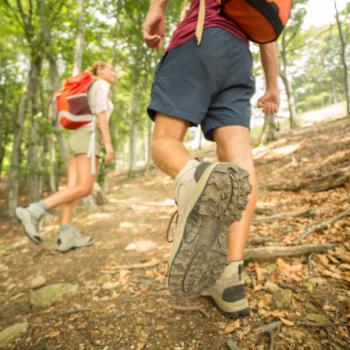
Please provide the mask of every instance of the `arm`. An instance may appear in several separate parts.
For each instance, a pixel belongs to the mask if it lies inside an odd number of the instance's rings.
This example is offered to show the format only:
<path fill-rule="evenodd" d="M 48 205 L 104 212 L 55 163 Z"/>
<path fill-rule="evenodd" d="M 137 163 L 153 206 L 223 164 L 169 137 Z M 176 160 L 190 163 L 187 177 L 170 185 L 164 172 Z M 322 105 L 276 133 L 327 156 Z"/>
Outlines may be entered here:
<path fill-rule="evenodd" d="M 143 36 L 144 40 L 148 47 L 153 49 L 160 50 L 163 45 L 165 33 L 165 15 L 164 13 L 168 3 L 168 0 L 152 0 L 145 20 L 143 26 Z"/>
<path fill-rule="evenodd" d="M 275 43 L 270 43 L 268 44 L 260 44 L 260 55 L 265 77 L 266 87 L 266 91 L 264 95 L 258 100 L 258 107 L 261 107 L 263 109 L 264 113 L 269 115 L 278 113 L 280 101 L 278 86 L 278 59 L 276 45 Z"/>
<path fill-rule="evenodd" d="M 108 164 L 113 160 L 114 154 L 113 148 L 110 135 L 108 121 L 107 115 L 106 111 L 101 111 L 103 112 L 96 113 L 97 119 L 97 124 L 99 129 L 100 129 L 102 136 L 103 143 L 106 151 L 106 156 L 105 163 Z"/>

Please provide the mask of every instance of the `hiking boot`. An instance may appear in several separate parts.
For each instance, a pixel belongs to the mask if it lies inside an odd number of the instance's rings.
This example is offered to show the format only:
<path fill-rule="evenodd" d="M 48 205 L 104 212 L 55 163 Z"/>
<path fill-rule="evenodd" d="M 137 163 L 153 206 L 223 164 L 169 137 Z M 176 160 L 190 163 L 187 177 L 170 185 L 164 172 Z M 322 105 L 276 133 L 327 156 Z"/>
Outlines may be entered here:
<path fill-rule="evenodd" d="M 243 261 L 229 263 L 225 269 L 220 278 L 212 287 L 205 291 L 200 295 L 212 297 L 218 309 L 227 317 L 234 319 L 250 315 L 250 310 L 249 305 L 245 295 L 243 276 Z"/>
<path fill-rule="evenodd" d="M 171 293 L 178 297 L 190 297 L 199 296 L 202 291 L 212 286 L 220 276 L 227 263 L 227 235 L 229 226 L 241 218 L 241 213 L 245 209 L 251 189 L 248 172 L 231 163 L 216 163 L 198 162 L 191 174 L 186 167 L 180 172 L 175 185 L 176 189 L 176 199 L 178 206 L 179 216 L 169 261 L 168 285 Z"/>
<path fill-rule="evenodd" d="M 17 217 L 21 222 L 24 228 L 25 232 L 32 242 L 39 245 L 42 241 L 40 234 L 40 223 L 43 217 L 47 215 L 47 211 L 39 205 L 35 203 L 28 205 L 28 208 L 17 207 L 15 211 Z"/>
<path fill-rule="evenodd" d="M 77 229 L 70 225 L 67 229 L 59 231 L 58 244 L 57 250 L 60 252 L 66 252 L 73 249 L 78 248 L 89 246 L 93 244 L 93 239 L 90 237 L 81 235 L 81 233 Z"/>

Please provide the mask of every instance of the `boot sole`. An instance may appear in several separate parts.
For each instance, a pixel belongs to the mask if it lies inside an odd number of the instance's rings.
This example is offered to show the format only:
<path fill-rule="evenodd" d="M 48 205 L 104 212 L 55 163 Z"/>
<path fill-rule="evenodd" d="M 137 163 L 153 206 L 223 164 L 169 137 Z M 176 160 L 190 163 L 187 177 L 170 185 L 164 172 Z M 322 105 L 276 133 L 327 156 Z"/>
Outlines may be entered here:
<path fill-rule="evenodd" d="M 227 234 L 229 226 L 234 222 L 240 220 L 242 212 L 246 207 L 251 189 L 248 173 L 236 165 L 228 163 L 216 163 L 208 167 L 201 177 L 187 209 L 179 223 L 169 262 L 168 284 L 171 294 L 177 297 L 193 297 L 200 296 L 201 292 L 214 284 L 224 270 L 227 260 Z"/>
<path fill-rule="evenodd" d="M 91 238 L 91 239 L 88 243 L 79 245 L 80 244 L 73 245 L 69 247 L 62 249 L 60 249 L 59 246 L 56 250 L 61 253 L 65 253 L 70 251 L 73 250 L 86 247 L 93 245 L 94 241 L 95 240 Z"/>
<path fill-rule="evenodd" d="M 30 216 L 26 210 L 22 208 L 16 208 L 15 213 L 18 219 L 19 219 L 23 226 L 26 234 L 32 242 L 36 244 L 37 245 L 41 245 L 42 241 L 41 237 L 37 234 L 35 229 L 32 223 L 31 222 Z"/>

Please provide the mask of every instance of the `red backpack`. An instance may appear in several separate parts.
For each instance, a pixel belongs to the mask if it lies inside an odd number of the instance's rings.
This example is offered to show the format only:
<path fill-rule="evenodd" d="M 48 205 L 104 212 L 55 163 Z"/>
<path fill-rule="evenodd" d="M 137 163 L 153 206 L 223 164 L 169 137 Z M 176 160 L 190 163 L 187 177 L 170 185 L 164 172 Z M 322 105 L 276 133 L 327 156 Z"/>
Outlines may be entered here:
<path fill-rule="evenodd" d="M 292 0 L 215 0 L 221 7 L 221 13 L 226 17 L 236 23 L 251 41 L 262 44 L 276 41 L 286 25 L 290 15 L 292 4 Z M 196 34 L 199 43 L 200 43 L 203 31 L 205 12 L 205 0 L 200 0 L 199 14 L 198 19 Z"/>
<path fill-rule="evenodd" d="M 89 72 L 85 71 L 76 76 L 68 78 L 65 82 L 63 87 L 54 97 L 59 122 L 62 127 L 66 129 L 76 129 L 92 122 L 94 117 L 91 111 L 88 101 L 88 91 L 94 81 L 93 75 Z"/>

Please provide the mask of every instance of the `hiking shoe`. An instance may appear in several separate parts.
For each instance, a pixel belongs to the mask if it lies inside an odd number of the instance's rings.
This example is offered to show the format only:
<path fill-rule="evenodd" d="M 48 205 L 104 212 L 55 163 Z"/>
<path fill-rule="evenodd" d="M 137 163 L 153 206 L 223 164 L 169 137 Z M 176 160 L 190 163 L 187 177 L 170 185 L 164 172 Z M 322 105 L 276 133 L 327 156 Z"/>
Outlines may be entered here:
<path fill-rule="evenodd" d="M 17 217 L 21 222 L 24 228 L 25 232 L 32 242 L 39 245 L 42 241 L 40 234 L 40 228 L 39 230 L 40 223 L 43 217 L 47 215 L 47 211 L 37 204 L 33 203 L 28 206 L 27 208 L 17 207 L 15 211 Z"/>
<path fill-rule="evenodd" d="M 182 182 L 182 178 L 178 179 L 176 197 L 179 213 L 178 224 L 176 230 L 169 260 L 168 286 L 171 293 L 177 297 L 190 297 L 199 296 L 202 291 L 212 286 L 220 276 L 227 263 L 227 235 L 229 226 L 241 218 L 241 213 L 245 209 L 251 189 L 248 172 L 231 163 L 212 163 L 202 162 L 197 167 L 193 175 Z"/>
<path fill-rule="evenodd" d="M 250 313 L 249 305 L 245 295 L 243 276 L 243 261 L 229 263 L 225 269 L 220 278 L 212 287 L 205 291 L 200 295 L 212 297 L 218 309 L 227 317 L 234 319 L 241 317 L 248 316 Z"/>
<path fill-rule="evenodd" d="M 90 237 L 81 235 L 81 233 L 77 229 L 72 226 L 70 226 L 70 227 L 62 231 L 61 229 L 59 232 L 58 245 L 57 250 L 60 252 L 66 252 L 73 249 L 78 248 L 89 246 L 93 244 L 93 239 Z"/>

